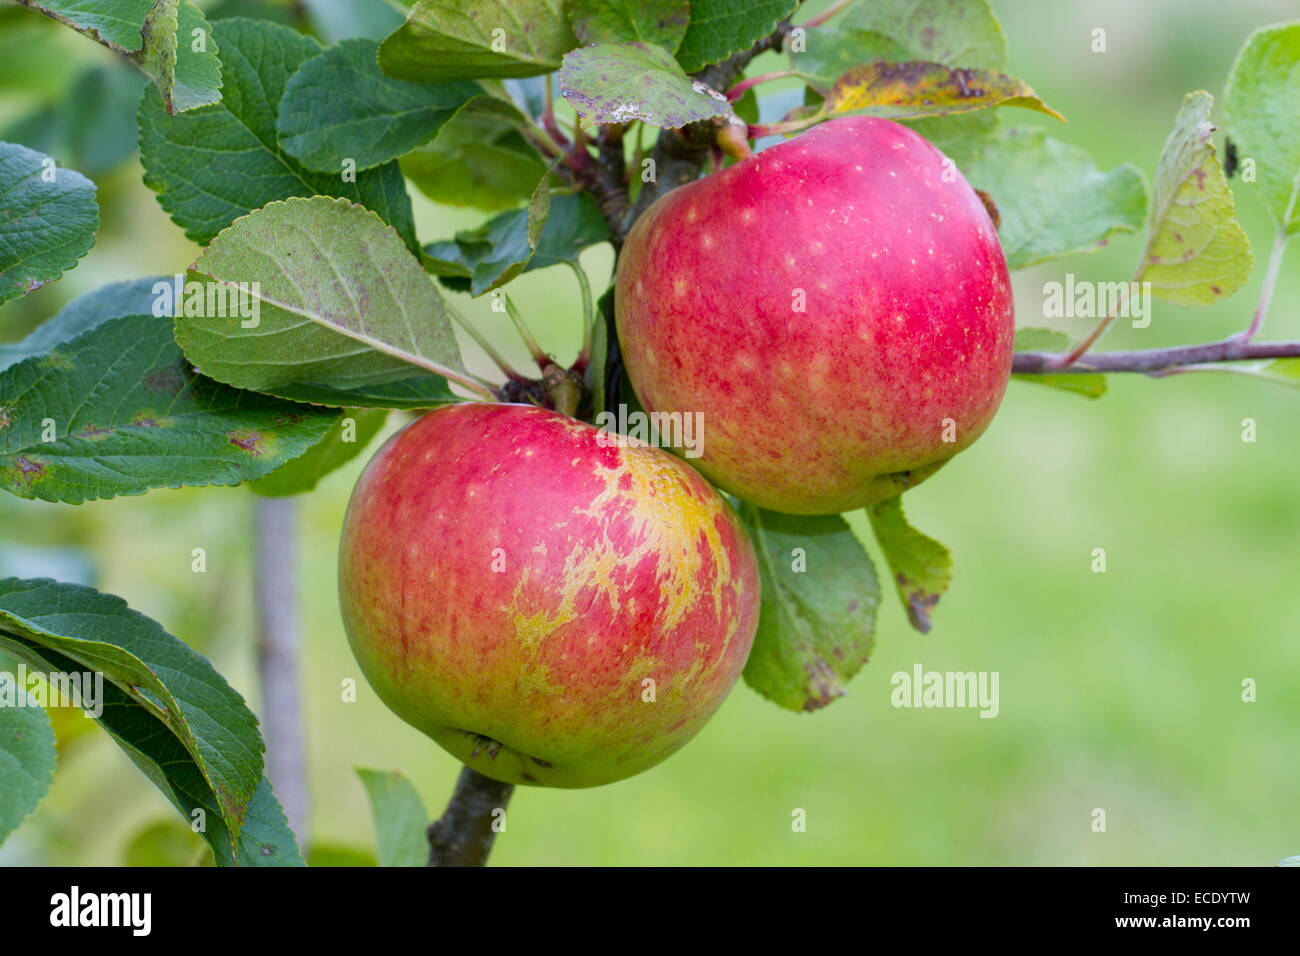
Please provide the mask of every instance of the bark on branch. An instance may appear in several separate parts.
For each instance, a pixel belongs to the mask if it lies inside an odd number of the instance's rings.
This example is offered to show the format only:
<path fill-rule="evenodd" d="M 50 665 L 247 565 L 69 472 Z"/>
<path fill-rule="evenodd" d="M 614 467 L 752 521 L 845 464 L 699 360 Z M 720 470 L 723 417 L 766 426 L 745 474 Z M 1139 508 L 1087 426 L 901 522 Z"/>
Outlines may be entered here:
<path fill-rule="evenodd" d="M 467 766 L 462 769 L 452 797 L 442 817 L 428 827 L 427 836 L 430 847 L 428 866 L 485 866 L 497 832 L 492 828 L 498 817 L 496 810 L 505 811 L 515 786 L 487 778 Z"/>
<path fill-rule="evenodd" d="M 1068 374 L 1106 372 L 1133 372 L 1159 376 L 1180 370 L 1215 363 L 1264 360 L 1277 358 L 1300 357 L 1300 342 L 1255 343 L 1231 338 L 1206 344 L 1146 350 L 1088 353 L 1065 368 L 1055 367 L 1060 355 L 1052 353 L 1030 352 L 1016 353 L 1013 362 L 1013 372 L 1027 374 Z"/>

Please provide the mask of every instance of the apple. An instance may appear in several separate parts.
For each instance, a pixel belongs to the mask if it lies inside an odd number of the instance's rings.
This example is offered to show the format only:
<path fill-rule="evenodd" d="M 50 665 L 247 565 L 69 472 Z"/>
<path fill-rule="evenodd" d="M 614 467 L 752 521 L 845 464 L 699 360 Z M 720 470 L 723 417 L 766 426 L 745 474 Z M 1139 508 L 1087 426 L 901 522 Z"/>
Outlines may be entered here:
<path fill-rule="evenodd" d="M 717 710 L 743 670 L 757 627 L 760 597 L 756 555 L 745 531 L 721 495 L 686 464 L 665 451 L 613 435 L 546 409 L 520 405 L 470 402 L 433 411 L 394 435 L 366 466 L 349 502 L 342 535 L 339 574 L 343 619 L 353 652 L 372 689 L 393 712 L 480 773 L 504 782 L 566 787 L 594 786 L 625 778 L 658 763 L 689 741 Z"/>
<path fill-rule="evenodd" d="M 722 488 L 767 509 L 798 514 L 836 513 L 883 501 L 920 482 L 977 439 L 994 417 L 1010 375 L 1014 333 L 1011 284 L 995 227 L 978 195 L 938 149 L 907 127 L 874 117 L 835 119 L 662 196 L 635 222 L 619 259 L 615 304 L 619 339 L 628 375 L 639 400 L 650 413 L 702 413 L 702 456 L 691 462 Z"/>

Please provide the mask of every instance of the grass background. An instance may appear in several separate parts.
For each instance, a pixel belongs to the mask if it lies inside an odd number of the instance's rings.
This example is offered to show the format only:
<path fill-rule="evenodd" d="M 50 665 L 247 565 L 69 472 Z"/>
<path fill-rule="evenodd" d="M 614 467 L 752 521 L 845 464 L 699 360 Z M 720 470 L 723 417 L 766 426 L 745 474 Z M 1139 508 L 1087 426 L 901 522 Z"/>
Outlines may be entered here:
<path fill-rule="evenodd" d="M 1152 380 L 1112 375 L 1109 394 L 1097 402 L 1030 384 L 1012 383 L 998 418 L 982 440 L 906 498 L 910 520 L 952 549 L 956 576 L 928 637 L 911 632 L 892 592 L 884 594 L 875 655 L 841 700 L 814 716 L 783 712 L 741 685 L 699 737 L 665 764 L 624 782 L 589 791 L 518 790 L 493 859 L 498 864 L 1269 864 L 1300 851 L 1300 556 L 1300 393 L 1238 376 L 1199 374 Z M 994 0 L 1010 42 L 1012 71 L 1070 119 L 1066 127 L 1027 111 L 1005 111 L 1003 122 L 1050 125 L 1050 134 L 1084 147 L 1103 169 L 1132 160 L 1150 177 L 1184 92 L 1204 88 L 1218 96 L 1237 49 L 1254 27 L 1297 14 L 1286 0 L 1086 0 L 1065 4 Z M 256 707 L 250 588 L 251 494 L 242 489 L 189 489 L 71 507 L 0 497 L 0 572 L 33 575 L 86 565 L 96 582 L 204 651 Z M 446 801 L 459 764 L 387 712 L 362 682 L 359 702 L 341 702 L 340 682 L 358 676 L 337 615 L 335 551 L 341 516 L 364 456 L 301 500 L 301 594 L 313 805 L 309 838 L 314 845 L 371 849 L 370 812 L 353 767 L 402 768 L 435 811 Z M 0 852 L 0 863 L 120 863 L 138 833 L 175 813 L 109 741 L 78 714 L 57 713 L 62 757 L 51 796 Z M 65 280 L 0 310 L 0 337 L 15 338 L 76 294 L 117 279 L 182 270 L 198 254 L 142 185 L 136 160 L 99 181 L 103 227 L 98 245 Z M 1142 348 L 1219 338 L 1249 324 L 1272 226 L 1249 190 L 1234 182 L 1239 214 L 1260 259 L 1250 285 L 1222 305 L 1195 313 L 1157 302 L 1149 329 L 1116 328 L 1104 348 Z M 1000 672 L 1001 714 L 989 721 L 972 710 L 893 709 L 889 676 L 920 662 L 926 669 Z M 576 351 L 580 320 L 577 287 L 566 269 L 527 274 L 510 290 L 546 347 L 563 360 Z M 1017 324 L 1042 326 L 1042 284 L 1073 271 L 1078 279 L 1121 280 L 1130 274 L 1143 240 L 1127 235 L 1100 252 L 1016 274 Z M 1300 250 L 1289 250 L 1264 336 L 1300 338 Z M 427 242 L 482 221 L 477 213 L 433 206 L 412 189 L 420 237 Z M 487 303 L 458 296 L 457 305 L 523 366 L 527 356 Z M 59 78 L 42 72 L 0 94 L 0 119 L 18 114 Z M 609 276 L 611 254 L 601 247 L 583 258 L 598 294 Z M 102 56 L 93 43 L 71 35 L 59 42 L 81 63 Z M 190 573 L 190 550 L 207 548 L 208 574 Z M 1090 52 L 1091 30 L 1107 30 L 1107 53 Z M 1107 573 L 1091 572 L 1093 548 L 1107 549 Z M 1258 701 L 1242 703 L 1242 679 L 1258 682 Z M 1257 422 L 1258 441 L 1242 442 L 1242 419 Z M 791 832 L 794 809 L 807 811 L 807 832 Z M 1106 810 L 1106 833 L 1092 832 L 1093 808 Z M 1064 320 L 1056 326 L 1081 335 L 1087 320 Z M 753 72 L 779 67 L 770 55 Z"/>

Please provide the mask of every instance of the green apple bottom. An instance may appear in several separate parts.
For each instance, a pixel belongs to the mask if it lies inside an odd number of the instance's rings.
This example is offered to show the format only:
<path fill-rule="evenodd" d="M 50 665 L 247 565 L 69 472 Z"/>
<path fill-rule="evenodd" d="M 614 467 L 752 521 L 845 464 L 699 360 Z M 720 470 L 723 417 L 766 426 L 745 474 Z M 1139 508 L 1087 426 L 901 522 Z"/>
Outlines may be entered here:
<path fill-rule="evenodd" d="M 364 470 L 348 506 L 340 553 L 340 605 L 352 649 L 371 686 L 390 709 L 475 770 L 504 782 L 569 787 L 606 784 L 646 770 L 684 745 L 716 711 L 743 670 L 757 628 L 761 591 L 753 546 L 726 500 L 703 478 L 757 505 L 790 513 L 827 515 L 885 500 L 928 476 L 978 437 L 995 414 L 1010 373 L 1014 329 L 1009 277 L 994 225 L 974 191 L 924 138 L 890 121 L 852 117 L 830 122 L 660 198 L 635 224 L 621 255 L 616 283 L 618 333 L 637 398 L 652 412 L 703 413 L 707 430 L 698 472 L 674 455 L 537 407 L 471 402 L 433 411 L 389 439 Z"/>

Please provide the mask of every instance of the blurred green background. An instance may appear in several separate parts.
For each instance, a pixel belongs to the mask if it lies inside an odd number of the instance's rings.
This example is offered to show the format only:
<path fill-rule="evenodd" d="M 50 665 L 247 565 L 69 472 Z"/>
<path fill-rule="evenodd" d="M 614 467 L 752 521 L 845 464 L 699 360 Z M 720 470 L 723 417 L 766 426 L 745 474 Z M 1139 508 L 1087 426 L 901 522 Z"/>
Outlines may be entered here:
<path fill-rule="evenodd" d="M 1112 375 L 1109 394 L 1097 402 L 1030 384 L 1012 383 L 997 421 L 979 443 L 906 498 L 910 520 L 952 549 L 956 575 L 928 637 L 910 630 L 891 590 L 883 596 L 874 658 L 850 686 L 850 695 L 813 716 L 784 712 L 739 685 L 715 720 L 675 758 L 633 779 L 591 791 L 518 790 L 492 860 L 499 864 L 1271 864 L 1300 850 L 1300 392 L 1233 375 L 1189 374 L 1158 380 Z M 1132 160 L 1150 176 L 1185 91 L 1204 88 L 1218 96 L 1236 51 L 1253 27 L 1297 16 L 1295 0 L 1138 0 L 1060 3 L 994 2 L 1009 39 L 1012 71 L 1070 119 L 1066 127 L 1026 110 L 1004 112 L 1003 123 L 1044 124 L 1052 135 L 1084 147 L 1103 169 Z M 0 574 L 88 576 L 202 651 L 257 706 L 250 563 L 253 495 L 243 488 L 165 491 L 71 508 L 0 496 Z M 370 811 L 353 767 L 402 768 L 416 783 L 432 813 L 441 812 L 460 765 L 387 712 L 361 680 L 359 702 L 342 703 L 341 682 L 359 676 L 340 627 L 335 584 L 337 530 L 363 456 L 301 500 L 301 596 L 312 793 L 311 846 L 371 850 Z M 141 831 L 179 818 L 111 742 L 77 711 L 56 712 L 62 754 L 52 793 L 0 852 L 0 863 L 122 864 Z M 115 280 L 184 270 L 198 251 L 158 207 L 133 155 L 96 176 L 103 223 L 98 244 L 65 279 L 0 309 L 0 340 L 16 339 L 76 295 Z M 125 71 L 93 43 L 25 11 L 4 10 L 0 28 L 0 131 L 37 128 L 31 117 L 89 64 Z M 1220 338 L 1248 325 L 1273 231 L 1266 213 L 1237 182 L 1238 214 L 1257 251 L 1253 281 L 1225 304 L 1195 313 L 1157 302 L 1149 329 L 1116 327 L 1103 348 L 1146 348 Z M 926 669 L 1000 672 L 1001 714 L 981 720 L 975 710 L 892 708 L 890 675 L 919 663 Z M 576 353 L 580 321 L 578 289 L 567 269 L 528 273 L 510 291 L 546 347 L 564 361 Z M 1016 273 L 1017 324 L 1042 327 L 1042 283 L 1065 275 L 1111 282 L 1129 277 L 1143 240 L 1125 235 L 1097 253 Z M 1290 249 L 1263 337 L 1300 339 L 1300 250 Z M 430 241 L 482 222 L 483 214 L 433 205 L 411 188 L 421 240 Z M 523 368 L 527 353 L 487 302 L 456 296 L 457 305 Z M 603 246 L 583 256 L 597 293 L 607 285 L 613 255 Z M 276 4 L 201 4 L 212 14 L 277 12 Z M 91 97 L 70 128 L 111 115 Z M 194 547 L 207 549 L 207 574 L 189 570 Z M 852 519 L 880 569 L 884 566 L 862 520 Z M 1093 29 L 1106 29 L 1108 52 L 1090 52 Z M 1106 548 L 1107 572 L 1092 573 L 1092 550 Z M 1258 701 L 1242 703 L 1242 679 L 1257 681 Z M 1242 442 L 1242 419 L 1257 422 L 1258 441 Z M 463 343 L 475 370 L 491 370 L 472 344 Z M 1093 808 L 1106 810 L 1107 832 L 1092 832 Z M 807 811 L 807 832 L 791 832 L 794 809 Z M 1063 320 L 1057 327 L 1082 335 L 1088 320 Z M 750 73 L 781 67 L 770 53 Z"/>

